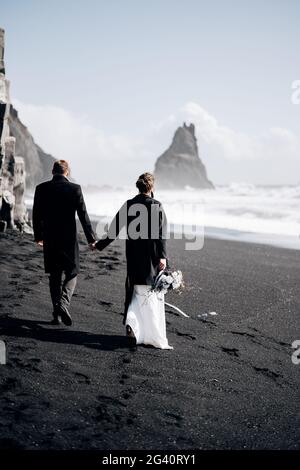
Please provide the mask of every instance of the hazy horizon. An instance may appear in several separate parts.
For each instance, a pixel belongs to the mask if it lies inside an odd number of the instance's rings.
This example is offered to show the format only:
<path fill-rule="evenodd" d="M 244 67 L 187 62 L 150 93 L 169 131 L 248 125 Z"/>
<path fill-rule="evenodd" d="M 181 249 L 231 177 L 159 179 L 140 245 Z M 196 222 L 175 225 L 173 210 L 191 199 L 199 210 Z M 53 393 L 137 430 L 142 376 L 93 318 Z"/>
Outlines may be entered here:
<path fill-rule="evenodd" d="M 195 123 L 200 156 L 214 185 L 241 182 L 257 184 L 299 184 L 300 128 L 300 107 L 291 103 L 292 83 L 300 77 L 298 54 L 300 5 L 296 0 L 284 2 L 273 0 L 247 2 L 234 0 L 205 2 L 193 0 L 143 3 L 135 0 L 106 2 L 93 0 L 72 2 L 68 0 L 46 2 L 13 0 L 8 3 L 0 0 L 1 13 L 0 24 L 6 31 L 5 65 L 7 77 L 11 83 L 11 97 L 23 123 L 27 125 L 35 140 L 44 150 L 57 158 L 70 160 L 74 178 L 85 185 L 131 185 L 142 171 L 153 170 L 156 158 L 170 145 L 175 129 L 185 121 Z"/>

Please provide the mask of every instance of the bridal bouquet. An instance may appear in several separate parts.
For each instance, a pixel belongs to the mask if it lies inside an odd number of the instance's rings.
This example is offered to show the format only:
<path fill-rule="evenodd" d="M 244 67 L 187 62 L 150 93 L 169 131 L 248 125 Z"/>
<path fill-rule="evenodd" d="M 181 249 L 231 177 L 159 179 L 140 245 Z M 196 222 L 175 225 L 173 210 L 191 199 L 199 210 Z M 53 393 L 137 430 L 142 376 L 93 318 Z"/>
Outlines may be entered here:
<path fill-rule="evenodd" d="M 169 290 L 175 290 L 180 288 L 184 286 L 182 273 L 180 270 L 172 272 L 171 271 L 163 270 L 157 275 L 151 289 L 152 292 L 154 292 L 166 294 Z"/>

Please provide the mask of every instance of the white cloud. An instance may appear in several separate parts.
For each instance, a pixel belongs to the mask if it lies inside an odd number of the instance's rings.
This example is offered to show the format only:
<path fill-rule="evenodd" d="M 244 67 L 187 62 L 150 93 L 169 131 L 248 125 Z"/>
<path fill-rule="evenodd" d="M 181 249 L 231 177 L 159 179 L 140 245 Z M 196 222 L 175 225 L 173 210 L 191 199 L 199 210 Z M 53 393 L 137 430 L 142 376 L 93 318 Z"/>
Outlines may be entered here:
<path fill-rule="evenodd" d="M 58 158 L 64 158 L 70 161 L 75 179 L 85 184 L 113 184 L 132 183 L 140 172 L 153 169 L 156 158 L 166 149 L 177 126 L 182 125 L 183 121 L 195 123 L 200 155 L 207 167 L 209 176 L 214 181 L 247 180 L 262 183 L 284 182 L 292 182 L 299 170 L 300 140 L 292 131 L 280 127 L 267 129 L 259 135 L 251 136 L 220 124 L 216 118 L 198 104 L 193 102 L 186 103 L 183 107 L 157 124 L 149 126 L 149 133 L 138 138 L 129 135 L 107 134 L 101 128 L 91 124 L 86 116 L 76 115 L 62 108 L 53 106 L 39 106 L 27 104 L 15 99 L 14 103 L 19 112 L 21 119 L 28 127 L 38 144 L 46 151 Z"/>
<path fill-rule="evenodd" d="M 141 142 L 132 139 L 126 135 L 105 134 L 102 129 L 91 125 L 86 116 L 73 114 L 69 111 L 59 107 L 49 105 L 41 106 L 23 103 L 18 100 L 14 100 L 14 105 L 18 111 L 21 121 L 26 125 L 36 141 L 46 152 L 51 154 L 56 158 L 63 158 L 70 162 L 73 176 L 85 184 L 108 183 L 107 179 L 111 179 L 119 185 L 123 178 L 115 178 L 114 173 L 120 173 L 120 169 L 126 165 L 131 166 L 134 158 L 141 150 Z"/>
<path fill-rule="evenodd" d="M 216 153 L 221 160 L 237 160 L 269 159 L 289 157 L 296 158 L 300 158 L 300 139 L 292 131 L 282 128 L 271 128 L 265 131 L 260 135 L 251 136 L 234 130 L 219 123 L 215 117 L 210 114 L 198 104 L 193 102 L 189 102 L 182 107 L 176 115 L 172 114 L 159 125 L 156 129 L 160 131 L 176 124 L 181 125 L 183 121 L 192 122 L 196 125 L 196 133 L 199 143 L 205 147 L 206 151 L 210 154 Z"/>

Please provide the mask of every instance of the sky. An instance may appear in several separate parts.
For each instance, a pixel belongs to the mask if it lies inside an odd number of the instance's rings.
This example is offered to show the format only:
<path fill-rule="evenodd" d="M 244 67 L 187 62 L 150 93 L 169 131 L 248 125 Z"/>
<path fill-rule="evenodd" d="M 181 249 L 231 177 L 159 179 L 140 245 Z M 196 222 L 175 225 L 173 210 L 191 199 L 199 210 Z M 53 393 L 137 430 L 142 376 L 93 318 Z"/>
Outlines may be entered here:
<path fill-rule="evenodd" d="M 11 83 L 11 98 L 37 143 L 47 152 L 70 161 L 75 178 L 85 184 L 130 184 L 140 172 L 153 169 L 156 158 L 169 146 L 176 128 L 185 121 L 195 123 L 200 156 L 206 166 L 209 178 L 216 184 L 239 182 L 259 184 L 300 184 L 300 106 L 292 103 L 292 83 L 300 79 L 300 2 L 296 0 L 209 0 L 109 0 L 0 0 L 0 26 L 6 30 L 6 48 L 5 52 L 6 74 Z"/>

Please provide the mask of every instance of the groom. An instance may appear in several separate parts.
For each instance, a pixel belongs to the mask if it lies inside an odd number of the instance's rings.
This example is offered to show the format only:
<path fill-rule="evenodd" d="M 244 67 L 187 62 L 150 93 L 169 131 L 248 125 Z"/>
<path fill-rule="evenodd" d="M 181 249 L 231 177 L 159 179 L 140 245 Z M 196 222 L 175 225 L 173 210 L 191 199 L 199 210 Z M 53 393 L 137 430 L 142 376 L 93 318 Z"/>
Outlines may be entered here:
<path fill-rule="evenodd" d="M 50 292 L 53 305 L 53 319 L 50 324 L 57 325 L 62 321 L 67 327 L 73 323 L 69 311 L 69 307 L 76 284 L 77 276 L 79 269 L 79 251 L 75 216 L 77 212 L 87 240 L 90 245 L 96 242 L 89 217 L 87 213 L 81 187 L 69 181 L 68 176 L 70 172 L 69 164 L 64 160 L 59 160 L 54 163 L 52 172 L 53 176 L 52 180 L 40 184 L 36 187 L 34 199 L 33 212 L 32 216 L 35 242 L 44 250 L 44 258 L 45 272 L 49 274 L 49 280 Z"/>

